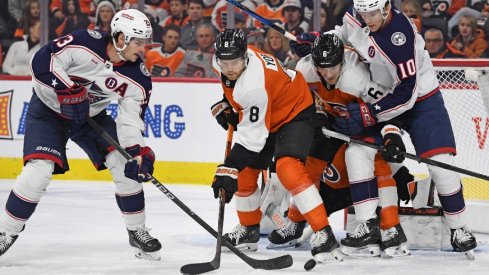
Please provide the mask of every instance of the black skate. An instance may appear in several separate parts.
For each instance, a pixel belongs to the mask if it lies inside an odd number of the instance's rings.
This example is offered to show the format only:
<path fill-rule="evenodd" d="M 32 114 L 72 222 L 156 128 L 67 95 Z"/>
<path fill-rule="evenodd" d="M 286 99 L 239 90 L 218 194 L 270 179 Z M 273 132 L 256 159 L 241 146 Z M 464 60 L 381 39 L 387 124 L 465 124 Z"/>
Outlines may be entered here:
<path fill-rule="evenodd" d="M 18 237 L 18 235 L 11 235 L 6 232 L 0 232 L 0 256 L 2 255 L 11 247 Z"/>
<path fill-rule="evenodd" d="M 381 241 L 380 226 L 380 222 L 377 218 L 372 218 L 367 221 L 360 224 L 356 227 L 355 231 L 351 234 L 347 234 L 346 238 L 341 240 L 342 247 L 341 252 L 346 255 L 357 257 L 378 257 L 381 255 L 381 251 L 379 245 Z"/>
<path fill-rule="evenodd" d="M 268 236 L 268 240 L 271 242 L 267 245 L 267 249 L 274 249 L 281 248 L 292 247 L 296 245 L 298 240 L 302 235 L 304 229 L 307 222 L 303 221 L 298 223 L 293 222 L 289 220 L 286 225 L 279 229 L 273 230 Z"/>
<path fill-rule="evenodd" d="M 381 230 L 381 240 L 380 249 L 385 252 L 385 256 L 390 258 L 399 257 L 410 255 L 410 252 L 407 243 L 407 239 L 402 227 L 400 223 L 397 225 L 392 227 L 386 230 Z"/>
<path fill-rule="evenodd" d="M 136 257 L 145 259 L 154 260 L 160 260 L 161 258 L 159 251 L 162 247 L 158 239 L 152 237 L 148 232 L 150 229 L 146 227 L 143 227 L 136 230 L 128 230 L 129 237 L 129 241 L 130 245 L 134 248 L 134 252 Z"/>
<path fill-rule="evenodd" d="M 241 250 L 246 251 L 252 252 L 257 250 L 258 246 L 258 242 L 260 238 L 260 224 L 245 226 L 238 224 L 233 230 L 233 231 L 224 235 L 223 238 L 224 239 L 237 248 Z M 228 251 L 230 250 L 223 246 L 223 251 Z"/>
<path fill-rule="evenodd" d="M 456 229 L 451 229 L 451 244 L 455 251 L 460 251 L 465 253 L 466 257 L 470 260 L 475 260 L 474 256 L 473 251 L 477 246 L 477 242 L 474 236 L 467 228 L 463 227 L 464 228 Z"/>
<path fill-rule="evenodd" d="M 335 237 L 333 233 L 330 224 L 322 229 L 314 233 L 310 241 L 312 248 L 311 253 L 314 258 L 315 262 L 329 262 L 342 261 L 343 259 L 339 253 L 338 254 L 338 249 L 340 246 Z"/>

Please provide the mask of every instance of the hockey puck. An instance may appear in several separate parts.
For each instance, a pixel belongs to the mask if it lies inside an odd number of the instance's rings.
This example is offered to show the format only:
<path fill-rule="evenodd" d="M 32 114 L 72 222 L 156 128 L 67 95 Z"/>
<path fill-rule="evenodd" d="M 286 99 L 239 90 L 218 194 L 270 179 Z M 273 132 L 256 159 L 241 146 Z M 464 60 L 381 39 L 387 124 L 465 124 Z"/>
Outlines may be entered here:
<path fill-rule="evenodd" d="M 311 259 L 307 261 L 304 266 L 304 269 L 308 271 L 313 269 L 316 265 L 316 261 L 313 259 Z"/>

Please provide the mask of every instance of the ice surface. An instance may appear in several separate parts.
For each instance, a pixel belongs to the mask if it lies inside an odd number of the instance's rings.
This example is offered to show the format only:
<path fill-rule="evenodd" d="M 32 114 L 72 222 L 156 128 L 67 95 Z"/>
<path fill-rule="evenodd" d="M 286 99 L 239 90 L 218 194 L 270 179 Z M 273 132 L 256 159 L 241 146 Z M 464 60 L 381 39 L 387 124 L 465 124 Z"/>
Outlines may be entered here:
<path fill-rule="evenodd" d="M 163 247 L 161 251 L 162 261 L 151 261 L 136 259 L 128 243 L 128 239 L 123 220 L 115 201 L 113 182 L 53 181 L 24 230 L 10 250 L 0 258 L 0 274 L 180 274 L 180 267 L 186 264 L 209 261 L 213 259 L 215 252 L 215 239 L 152 184 L 145 184 L 144 189 L 146 198 L 147 226 L 153 229 L 150 233 L 161 241 Z M 276 271 L 254 270 L 239 258 L 230 252 L 222 254 L 221 268 L 208 274 L 256 275 L 255 274 L 384 274 L 392 275 L 411 274 L 489 274 L 489 244 L 476 249 L 476 261 L 468 261 L 462 253 L 439 251 L 413 251 L 411 256 L 399 259 L 363 259 L 347 258 L 341 263 L 319 264 L 311 271 L 307 272 L 303 268 L 304 263 L 310 259 L 310 247 L 308 243 L 298 249 L 288 249 L 280 251 L 266 250 L 267 239 L 264 237 L 260 240 L 258 252 L 248 254 L 252 258 L 264 259 L 279 256 L 288 253 L 294 258 L 294 265 L 287 269 Z M 214 199 L 210 186 L 165 184 L 170 191 L 213 228 L 217 228 L 218 201 Z M 233 202 L 226 206 L 224 232 L 230 232 L 238 222 Z M 330 222 L 338 239 L 344 238 L 343 221 L 343 212 L 332 215 Z M 0 208 L 4 205 L 15 180 L 0 180 Z"/>

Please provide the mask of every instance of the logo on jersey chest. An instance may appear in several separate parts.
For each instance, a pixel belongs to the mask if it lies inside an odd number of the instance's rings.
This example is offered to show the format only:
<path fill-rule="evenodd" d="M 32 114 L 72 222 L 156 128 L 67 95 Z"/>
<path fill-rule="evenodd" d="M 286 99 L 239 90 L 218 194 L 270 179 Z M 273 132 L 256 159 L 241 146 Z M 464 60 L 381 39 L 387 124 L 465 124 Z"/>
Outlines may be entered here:
<path fill-rule="evenodd" d="M 91 36 L 96 39 L 101 39 L 102 37 L 102 35 L 98 32 L 97 31 L 88 29 L 87 31 L 89 34 Z"/>
<path fill-rule="evenodd" d="M 332 163 L 331 165 L 327 166 L 325 170 L 323 171 L 322 176 L 322 181 L 327 182 L 334 183 L 339 182 L 341 178 L 340 175 L 340 174 L 336 168 Z"/>
<path fill-rule="evenodd" d="M 369 46 L 368 50 L 368 54 L 370 58 L 373 58 L 375 55 L 375 48 L 373 46 Z"/>
<path fill-rule="evenodd" d="M 399 32 L 395 32 L 391 37 L 391 41 L 394 45 L 399 46 L 400 46 L 406 43 L 406 37 L 403 33 Z"/>
<path fill-rule="evenodd" d="M 140 66 L 141 72 L 146 76 L 150 76 L 149 72 L 146 67 L 144 63 L 141 63 Z"/>

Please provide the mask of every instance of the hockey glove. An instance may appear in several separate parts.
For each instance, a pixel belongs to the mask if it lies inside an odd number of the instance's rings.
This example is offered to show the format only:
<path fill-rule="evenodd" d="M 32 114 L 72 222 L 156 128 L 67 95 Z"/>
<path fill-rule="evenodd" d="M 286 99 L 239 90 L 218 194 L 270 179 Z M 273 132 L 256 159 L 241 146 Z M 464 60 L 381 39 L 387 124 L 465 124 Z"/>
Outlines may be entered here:
<path fill-rule="evenodd" d="M 389 124 L 384 126 L 381 132 L 383 137 L 384 146 L 386 150 L 381 153 L 382 158 L 387 162 L 396 163 L 402 163 L 405 158 L 404 154 L 406 151 L 406 149 L 402 139 L 401 130 L 397 127 L 393 125 Z"/>
<path fill-rule="evenodd" d="M 55 90 L 58 100 L 60 104 L 60 112 L 62 117 L 72 120 L 76 123 L 81 124 L 85 123 L 88 115 L 89 117 L 89 109 L 90 107 L 88 99 L 87 101 L 88 95 L 86 88 L 77 84 L 69 89 L 59 90 Z"/>
<path fill-rule="evenodd" d="M 142 147 L 137 144 L 130 147 L 124 148 L 133 158 L 126 163 L 124 173 L 126 177 L 134 180 L 139 182 L 139 183 L 148 181 L 148 174 L 152 174 L 154 170 L 155 155 L 150 147 Z"/>
<path fill-rule="evenodd" d="M 234 112 L 229 104 L 229 103 L 224 100 L 218 102 L 211 107 L 212 114 L 219 124 L 226 130 L 228 130 L 228 124 L 231 124 L 234 128 L 235 132 L 237 129 L 237 125 L 239 121 L 238 115 Z"/>
<path fill-rule="evenodd" d="M 332 127 L 337 132 L 349 135 L 354 135 L 362 131 L 367 127 L 375 125 L 377 120 L 375 116 L 369 103 L 352 103 L 347 106 L 341 108 L 338 112 L 340 116 L 336 118 L 336 124 Z"/>
<path fill-rule="evenodd" d="M 215 175 L 212 186 L 214 193 L 214 197 L 217 198 L 219 197 L 219 189 L 222 188 L 225 190 L 226 198 L 226 203 L 230 202 L 234 194 L 238 189 L 238 180 L 237 182 L 238 174 L 237 168 L 227 167 L 222 164 L 217 167 Z"/>
<path fill-rule="evenodd" d="M 303 33 L 300 35 L 296 36 L 297 41 L 290 40 L 289 43 L 290 48 L 294 49 L 295 53 L 301 58 L 310 54 L 311 52 L 311 45 L 320 34 L 319 32 L 311 32 L 307 33 Z"/>

